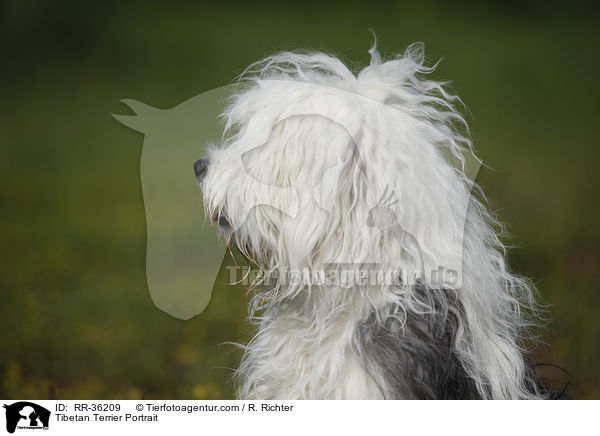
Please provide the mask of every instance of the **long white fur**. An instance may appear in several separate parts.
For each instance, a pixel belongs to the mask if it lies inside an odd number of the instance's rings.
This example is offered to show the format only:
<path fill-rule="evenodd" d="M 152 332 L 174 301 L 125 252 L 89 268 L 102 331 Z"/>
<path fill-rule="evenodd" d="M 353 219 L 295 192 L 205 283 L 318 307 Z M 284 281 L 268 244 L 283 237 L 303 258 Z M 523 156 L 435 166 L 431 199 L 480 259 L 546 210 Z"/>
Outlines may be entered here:
<path fill-rule="evenodd" d="M 224 213 L 235 231 L 231 237 L 265 274 L 292 268 L 318 269 L 333 262 L 369 263 L 374 252 L 381 249 L 381 260 L 387 268 L 408 269 L 416 259 L 404 234 L 413 236 L 421 251 L 425 268 L 462 263 L 462 286 L 456 293 L 465 310 L 455 344 L 458 356 L 482 398 L 497 399 L 535 398 L 543 395 L 530 388 L 521 342 L 535 308 L 532 285 L 509 270 L 505 262 L 505 247 L 499 238 L 500 226 L 486 206 L 483 194 L 471 196 L 472 188 L 478 189 L 455 162 L 463 162 L 463 153 L 473 151 L 464 120 L 455 107 L 459 100 L 447 91 L 444 84 L 426 78 L 434 70 L 425 66 L 422 45 L 414 43 L 403 54 L 384 62 L 373 46 L 370 65 L 355 74 L 336 57 L 318 52 L 282 52 L 251 66 L 242 77 L 240 89 L 223 115 L 226 123 L 225 145 L 209 149 L 210 166 L 202 185 L 208 213 Z M 414 297 L 412 286 L 354 286 L 351 290 L 339 286 L 288 284 L 256 295 L 250 313 L 258 323 L 258 332 L 245 348 L 245 356 L 237 373 L 240 398 L 352 398 L 356 399 L 387 398 L 391 395 L 376 368 L 367 368 L 356 335 L 357 327 L 374 311 L 379 319 L 435 310 Z M 390 227 L 374 233 L 365 223 L 385 192 L 392 192 L 396 200 L 386 207 L 393 212 L 404 233 Z M 349 157 L 353 146 L 359 148 L 359 165 Z M 292 218 L 282 211 L 296 208 L 298 215 Z M 385 311 L 391 305 L 402 309 L 392 314 Z M 276 204 L 281 207 L 255 207 L 262 204 Z"/>

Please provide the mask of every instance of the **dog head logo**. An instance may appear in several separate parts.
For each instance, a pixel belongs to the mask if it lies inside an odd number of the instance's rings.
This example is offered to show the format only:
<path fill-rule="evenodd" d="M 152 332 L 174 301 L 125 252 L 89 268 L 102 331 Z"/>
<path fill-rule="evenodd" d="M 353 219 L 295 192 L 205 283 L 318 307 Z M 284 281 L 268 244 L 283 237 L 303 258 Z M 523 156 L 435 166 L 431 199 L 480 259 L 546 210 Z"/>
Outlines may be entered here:
<path fill-rule="evenodd" d="M 147 279 L 154 304 L 174 316 L 185 320 L 201 312 L 207 304 L 226 249 L 212 234 L 201 229 L 201 221 L 214 221 L 227 240 L 231 240 L 264 270 L 273 273 L 282 265 L 298 269 L 330 264 L 399 266 L 388 262 L 392 258 L 428 281 L 452 288 L 461 287 L 462 237 L 472 183 L 480 163 L 458 142 L 465 139 L 445 131 L 446 126 L 429 126 L 423 122 L 429 114 L 408 115 L 397 109 L 411 94 L 381 101 L 378 95 L 364 95 L 331 86 L 323 86 L 288 78 L 283 80 L 262 80 L 259 85 L 242 91 L 235 85 L 207 92 L 165 111 L 131 100 L 123 100 L 137 115 L 115 115 L 118 121 L 145 134 L 141 160 L 141 176 L 147 224 Z M 203 191 L 204 209 L 200 201 L 193 172 Z M 414 211 L 431 210 L 431 214 L 419 217 Z M 408 138 L 417 129 L 426 129 L 425 133 Z M 449 279 L 439 275 L 447 271 L 455 272 Z M 454 142 L 442 144 L 449 136 Z M 454 159 L 454 169 L 446 163 Z M 217 120 L 224 120 L 224 130 Z"/>
<path fill-rule="evenodd" d="M 11 404 L 12 405 L 4 405 L 6 417 L 6 428 L 9 433 L 14 433 L 17 428 L 22 429 L 48 429 L 51 412 L 43 407 L 31 402 L 24 401 Z"/>
<path fill-rule="evenodd" d="M 480 165 L 473 156 L 458 147 L 445 154 L 434 145 L 419 137 L 406 139 L 402 128 L 417 129 L 422 120 L 412 120 L 393 108 L 393 103 L 385 103 L 336 88 L 298 81 L 282 79 L 261 81 L 257 87 L 239 95 L 224 114 L 230 133 L 220 148 L 211 148 L 205 157 L 195 164 L 196 175 L 206 203 L 222 233 L 263 270 L 281 280 L 285 269 L 319 271 L 330 271 L 333 266 L 399 274 L 401 283 L 413 285 L 419 280 L 445 288 L 460 288 L 462 261 L 462 236 L 473 178 Z M 280 186 L 293 188 L 295 197 L 282 190 L 272 191 L 263 187 Z M 429 216 L 418 218 L 418 210 L 431 210 Z M 277 207 L 264 207 L 268 200 Z M 284 210 L 296 210 L 293 216 Z"/>

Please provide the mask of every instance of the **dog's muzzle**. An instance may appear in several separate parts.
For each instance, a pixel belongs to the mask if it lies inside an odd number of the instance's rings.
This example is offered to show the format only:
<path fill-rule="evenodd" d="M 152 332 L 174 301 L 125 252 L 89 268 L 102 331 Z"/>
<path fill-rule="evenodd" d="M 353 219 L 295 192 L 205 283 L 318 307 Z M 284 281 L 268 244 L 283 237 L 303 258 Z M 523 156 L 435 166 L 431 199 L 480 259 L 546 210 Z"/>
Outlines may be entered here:
<path fill-rule="evenodd" d="M 209 160 L 206 158 L 202 158 L 193 163 L 194 173 L 198 184 L 202 187 L 203 181 L 206 176 L 209 164 Z M 229 235 L 231 231 L 231 225 L 227 216 L 226 216 L 223 211 L 220 212 L 215 212 L 212 217 L 213 223 L 219 228 L 227 235 Z"/>
<path fill-rule="evenodd" d="M 201 184 L 206 175 L 208 168 L 209 163 L 208 159 L 204 158 L 197 160 L 193 165 L 195 176 L 198 183 Z"/>

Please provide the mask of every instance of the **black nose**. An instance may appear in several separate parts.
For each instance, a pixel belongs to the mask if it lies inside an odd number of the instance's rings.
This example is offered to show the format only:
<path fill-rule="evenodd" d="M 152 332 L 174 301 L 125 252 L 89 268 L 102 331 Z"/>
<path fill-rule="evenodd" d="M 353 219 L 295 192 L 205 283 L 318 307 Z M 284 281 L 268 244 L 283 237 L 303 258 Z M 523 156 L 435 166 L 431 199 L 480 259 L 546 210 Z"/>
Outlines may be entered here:
<path fill-rule="evenodd" d="M 208 163 L 209 165 L 208 159 L 204 158 L 197 160 L 193 165 L 195 175 L 198 182 L 201 182 L 205 176 L 208 168 Z"/>

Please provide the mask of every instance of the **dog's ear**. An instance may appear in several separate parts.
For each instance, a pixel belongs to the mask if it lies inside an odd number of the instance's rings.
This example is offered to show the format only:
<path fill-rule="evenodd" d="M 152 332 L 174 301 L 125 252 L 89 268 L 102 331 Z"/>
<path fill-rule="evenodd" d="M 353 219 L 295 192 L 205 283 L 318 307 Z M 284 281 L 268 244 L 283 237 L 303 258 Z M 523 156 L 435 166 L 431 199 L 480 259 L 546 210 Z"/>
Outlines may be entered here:
<path fill-rule="evenodd" d="M 253 228 L 252 232 L 243 230 L 237 234 L 252 240 L 254 234 L 264 232 L 277 246 L 280 265 L 296 262 L 290 256 L 302 262 L 309 261 L 327 237 L 338 230 L 344 217 L 343 209 L 352 208 L 358 197 L 354 184 L 359 170 L 355 141 L 346 128 L 334 120 L 319 114 L 296 114 L 283 119 L 273 126 L 267 141 L 242 155 L 244 168 L 250 180 L 244 187 L 246 203 L 251 199 L 252 206 L 266 205 L 271 207 L 255 208 L 261 219 L 243 227 Z"/>

